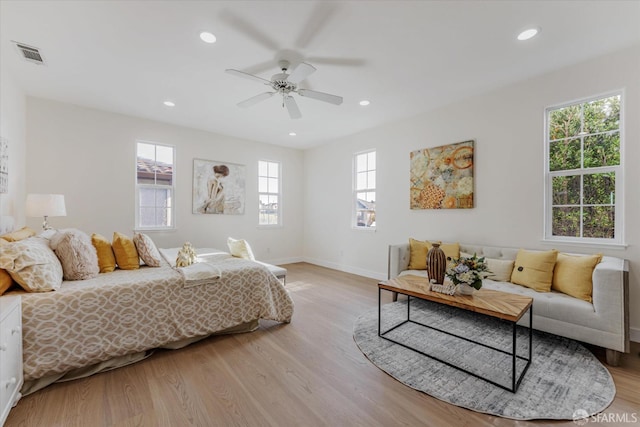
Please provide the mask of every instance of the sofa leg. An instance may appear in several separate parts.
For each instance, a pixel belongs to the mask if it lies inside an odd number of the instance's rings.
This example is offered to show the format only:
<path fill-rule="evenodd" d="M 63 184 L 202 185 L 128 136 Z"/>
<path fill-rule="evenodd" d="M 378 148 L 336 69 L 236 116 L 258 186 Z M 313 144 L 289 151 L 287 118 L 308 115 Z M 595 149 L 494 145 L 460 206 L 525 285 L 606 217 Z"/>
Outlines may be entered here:
<path fill-rule="evenodd" d="M 606 349 L 606 360 L 607 364 L 613 367 L 615 367 L 619 366 L 620 360 L 621 352 L 614 350 L 610 349 Z"/>
<path fill-rule="evenodd" d="M 392 292 L 393 303 L 394 301 L 395 303 L 398 299 L 398 293 L 396 292 Z"/>

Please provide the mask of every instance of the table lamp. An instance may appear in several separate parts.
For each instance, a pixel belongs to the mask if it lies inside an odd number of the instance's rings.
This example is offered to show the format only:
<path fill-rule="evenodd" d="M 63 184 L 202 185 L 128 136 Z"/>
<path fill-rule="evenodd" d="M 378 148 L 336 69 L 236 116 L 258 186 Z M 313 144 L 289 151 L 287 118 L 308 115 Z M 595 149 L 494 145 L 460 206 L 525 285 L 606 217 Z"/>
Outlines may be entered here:
<path fill-rule="evenodd" d="M 26 201 L 26 215 L 29 217 L 45 217 L 42 226 L 43 230 L 47 230 L 52 228 L 47 223 L 48 216 L 55 217 L 66 216 L 66 210 L 65 206 L 64 195 L 58 194 L 28 194 Z"/>

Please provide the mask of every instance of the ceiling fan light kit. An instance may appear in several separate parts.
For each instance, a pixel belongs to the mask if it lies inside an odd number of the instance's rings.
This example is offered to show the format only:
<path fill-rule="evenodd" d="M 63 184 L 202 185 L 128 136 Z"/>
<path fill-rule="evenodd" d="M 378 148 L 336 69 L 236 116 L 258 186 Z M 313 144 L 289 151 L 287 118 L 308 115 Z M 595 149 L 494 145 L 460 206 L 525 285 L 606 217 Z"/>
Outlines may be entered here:
<path fill-rule="evenodd" d="M 276 94 L 282 96 L 282 106 L 287 109 L 289 116 L 293 119 L 297 119 L 302 117 L 301 112 L 294 98 L 291 94 L 295 94 L 309 98 L 337 105 L 342 104 L 343 98 L 339 96 L 307 89 L 299 88 L 298 84 L 316 71 L 316 68 L 309 64 L 302 62 L 288 74 L 289 62 L 282 59 L 279 63 L 282 72 L 273 75 L 269 81 L 265 79 L 239 70 L 231 69 L 227 69 L 226 72 L 233 75 L 251 80 L 257 81 L 271 87 L 272 91 L 266 92 L 252 97 L 237 104 L 239 107 L 246 108 L 252 106 L 271 97 Z"/>

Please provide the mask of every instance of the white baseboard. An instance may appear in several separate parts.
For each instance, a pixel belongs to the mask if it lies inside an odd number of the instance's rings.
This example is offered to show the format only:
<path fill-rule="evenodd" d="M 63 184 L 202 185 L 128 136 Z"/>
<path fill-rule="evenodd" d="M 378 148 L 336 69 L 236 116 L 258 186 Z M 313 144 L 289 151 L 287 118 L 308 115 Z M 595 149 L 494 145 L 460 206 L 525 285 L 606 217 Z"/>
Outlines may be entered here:
<path fill-rule="evenodd" d="M 640 329 L 636 328 L 630 328 L 630 341 L 640 343 Z"/>
<path fill-rule="evenodd" d="M 304 259 L 301 257 L 294 257 L 290 258 L 271 259 L 267 260 L 260 260 L 262 261 L 269 264 L 275 265 L 290 264 L 295 263 L 304 262 Z"/>
<path fill-rule="evenodd" d="M 337 263 L 308 257 L 304 257 L 302 261 L 308 263 L 324 267 L 353 274 L 378 280 L 387 280 L 387 274 L 342 264 Z"/>

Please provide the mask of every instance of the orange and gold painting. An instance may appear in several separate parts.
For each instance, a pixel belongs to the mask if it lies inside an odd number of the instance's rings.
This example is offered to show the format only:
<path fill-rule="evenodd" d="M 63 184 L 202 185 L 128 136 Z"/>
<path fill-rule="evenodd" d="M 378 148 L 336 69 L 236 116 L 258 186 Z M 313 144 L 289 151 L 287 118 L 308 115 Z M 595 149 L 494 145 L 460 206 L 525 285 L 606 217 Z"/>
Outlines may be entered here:
<path fill-rule="evenodd" d="M 410 153 L 410 209 L 461 209 L 474 207 L 474 180 L 473 175 L 474 153 L 474 140 L 425 149 L 417 150 Z"/>

